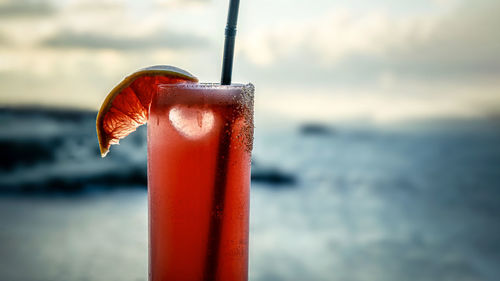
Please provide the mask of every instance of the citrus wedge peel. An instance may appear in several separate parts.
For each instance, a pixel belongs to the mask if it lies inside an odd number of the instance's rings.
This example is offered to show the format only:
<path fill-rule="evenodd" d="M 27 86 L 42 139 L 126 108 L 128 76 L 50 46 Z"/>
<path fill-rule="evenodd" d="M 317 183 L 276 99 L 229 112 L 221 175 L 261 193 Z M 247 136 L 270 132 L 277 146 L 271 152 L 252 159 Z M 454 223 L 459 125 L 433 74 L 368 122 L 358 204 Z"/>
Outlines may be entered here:
<path fill-rule="evenodd" d="M 120 83 L 111 90 L 104 100 L 98 113 L 96 121 L 96 127 L 100 150 L 102 157 L 106 156 L 112 144 L 118 144 L 119 140 L 126 136 L 148 121 L 148 112 L 152 97 L 156 92 L 158 84 L 197 83 L 198 79 L 188 72 L 176 67 L 164 65 L 159 65 L 141 69 L 124 78 Z"/>

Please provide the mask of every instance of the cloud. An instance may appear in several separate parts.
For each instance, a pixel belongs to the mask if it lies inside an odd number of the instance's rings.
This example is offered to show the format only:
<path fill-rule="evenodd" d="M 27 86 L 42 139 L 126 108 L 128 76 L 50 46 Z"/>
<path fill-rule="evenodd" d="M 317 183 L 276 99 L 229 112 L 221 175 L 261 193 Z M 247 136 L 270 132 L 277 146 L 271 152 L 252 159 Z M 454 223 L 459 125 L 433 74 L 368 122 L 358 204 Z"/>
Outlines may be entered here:
<path fill-rule="evenodd" d="M 70 9 L 81 12 L 81 11 L 90 12 L 108 11 L 117 10 L 125 10 L 126 6 L 125 2 L 117 0 L 88 0 L 82 1 L 80 0 L 70 4 Z"/>
<path fill-rule="evenodd" d="M 181 6 L 184 7 L 187 5 L 197 5 L 209 3 L 212 1 L 210 0 L 158 0 L 154 1 L 153 5 L 159 7 L 177 7 Z"/>
<path fill-rule="evenodd" d="M 6 37 L 3 33 L 0 33 L 0 46 L 8 46 L 9 42 Z"/>
<path fill-rule="evenodd" d="M 407 40 L 403 41 L 399 44 L 387 47 L 383 58 L 387 65 L 393 68 L 396 72 L 416 76 L 421 76 L 429 79 L 442 78 L 451 78 L 455 79 L 500 75 L 500 36 L 495 36 L 498 32 L 497 28 L 500 24 L 500 18 L 498 14 L 500 10 L 500 1 L 478 1 L 473 3 L 467 2 L 442 18 L 435 19 L 428 24 L 430 28 L 426 34 L 419 38 L 410 34 L 406 36 Z"/>
<path fill-rule="evenodd" d="M 257 85 L 256 110 L 281 113 L 291 118 L 341 119 L 367 115 L 377 120 L 385 120 L 443 115 L 473 117 L 497 111 L 500 105 L 500 84 L 496 83 L 500 74 L 500 37 L 496 29 L 500 24 L 500 2 L 491 0 L 469 1 L 454 0 L 404 1 L 382 0 L 360 4 L 355 1 L 336 1 L 320 0 L 312 7 L 303 1 L 257 1 L 242 2 L 233 75 L 234 81 L 251 82 Z M 180 66 L 198 75 L 202 81 L 217 81 L 219 77 L 223 32 L 228 2 L 203 0 L 122 1 L 118 0 L 69 0 L 57 2 L 15 1 L 0 0 L 0 11 L 7 6 L 46 3 L 56 5 L 57 11 L 50 17 L 28 17 L 29 13 L 17 13 L 18 17 L 1 15 L 0 40 L 0 102 L 17 103 L 34 101 L 46 104 L 56 103 L 97 108 L 103 95 L 126 74 L 144 66 L 162 63 Z"/>
<path fill-rule="evenodd" d="M 43 41 L 41 45 L 57 48 L 74 48 L 97 49 L 131 50 L 168 48 L 172 49 L 193 48 L 201 48 L 209 44 L 208 40 L 203 37 L 191 34 L 183 34 L 166 31 L 160 31 L 150 35 L 130 37 L 86 32 L 81 32 L 63 31 L 50 38 Z"/>
<path fill-rule="evenodd" d="M 373 120 L 384 121 L 408 119 L 457 117 L 462 118 L 475 118 L 500 112 L 500 85 L 497 81 L 500 76 L 500 36 L 495 36 L 500 25 L 500 1 L 446 2 L 446 9 L 438 12 L 402 16 L 388 11 L 372 10 L 365 11 L 333 9 L 318 17 L 280 23 L 267 27 L 241 34 L 237 42 L 237 58 L 234 63 L 236 76 L 250 77 L 265 98 L 255 100 L 257 106 L 269 112 L 278 112 L 291 118 L 335 119 L 365 117 Z M 287 106 L 283 106 L 285 96 Z"/>
<path fill-rule="evenodd" d="M 384 12 L 370 11 L 361 16 L 348 10 L 328 12 L 316 20 L 305 22 L 291 22 L 263 30 L 259 30 L 246 34 L 239 46 L 241 55 L 258 69 L 273 69 L 274 73 L 281 64 L 284 72 L 290 72 L 293 68 L 307 79 L 312 78 L 308 73 L 318 77 L 330 76 L 335 80 L 347 81 L 355 76 L 363 76 L 368 79 L 375 79 L 383 73 L 389 71 L 395 73 L 424 79 L 443 78 L 455 78 L 465 76 L 500 74 L 500 36 L 495 36 L 500 25 L 500 1 L 475 1 L 466 3 L 454 9 L 448 14 L 400 17 Z"/>
<path fill-rule="evenodd" d="M 20 17 L 27 16 L 32 17 L 53 15 L 56 11 L 55 7 L 49 2 L 41 0 L 13 0 L 9 1 L 4 1 L 0 2 L 0 17 L 6 18 L 7 17 Z"/>

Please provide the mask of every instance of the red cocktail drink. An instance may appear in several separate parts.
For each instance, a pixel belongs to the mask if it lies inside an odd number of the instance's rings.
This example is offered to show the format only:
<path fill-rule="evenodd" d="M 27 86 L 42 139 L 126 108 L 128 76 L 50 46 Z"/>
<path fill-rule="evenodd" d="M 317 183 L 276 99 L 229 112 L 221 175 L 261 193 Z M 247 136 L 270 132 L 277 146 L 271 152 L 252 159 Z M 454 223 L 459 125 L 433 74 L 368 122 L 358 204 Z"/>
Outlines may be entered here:
<path fill-rule="evenodd" d="M 253 132 L 253 85 L 177 84 L 175 85 L 160 85 L 158 94 L 154 96 L 151 103 L 148 127 L 148 178 L 150 251 L 149 270 L 149 279 L 153 281 L 177 280 L 247 280 L 248 270 L 248 240 L 250 167 Z"/>

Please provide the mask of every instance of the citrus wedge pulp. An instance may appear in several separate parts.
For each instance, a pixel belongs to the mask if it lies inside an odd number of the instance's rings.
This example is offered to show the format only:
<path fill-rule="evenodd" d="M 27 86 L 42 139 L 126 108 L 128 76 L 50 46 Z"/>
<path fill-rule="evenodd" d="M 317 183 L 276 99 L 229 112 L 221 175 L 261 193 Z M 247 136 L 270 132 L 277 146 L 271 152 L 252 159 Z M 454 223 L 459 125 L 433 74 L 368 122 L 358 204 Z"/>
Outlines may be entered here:
<path fill-rule="evenodd" d="M 101 155 L 103 157 L 108 153 L 109 149 L 112 144 L 118 144 L 119 140 L 125 137 L 132 132 L 139 126 L 145 124 L 148 120 L 148 113 L 150 104 L 154 93 L 156 93 L 158 84 L 196 83 L 198 79 L 188 72 L 172 66 L 162 65 L 149 67 L 139 70 L 128 76 L 116 86 L 112 89 L 103 102 L 97 116 L 96 126 Z"/>

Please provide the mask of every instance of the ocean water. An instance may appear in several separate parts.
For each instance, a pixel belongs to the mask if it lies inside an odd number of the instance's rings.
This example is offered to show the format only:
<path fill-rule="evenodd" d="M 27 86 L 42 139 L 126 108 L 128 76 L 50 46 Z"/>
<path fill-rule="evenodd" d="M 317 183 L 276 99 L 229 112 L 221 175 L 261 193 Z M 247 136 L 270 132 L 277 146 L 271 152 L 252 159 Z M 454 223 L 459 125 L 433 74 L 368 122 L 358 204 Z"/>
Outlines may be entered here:
<path fill-rule="evenodd" d="M 250 280 L 258 281 L 289 280 L 395 281 L 404 280 L 497 280 L 500 275 L 500 159 L 500 127 L 494 124 L 478 122 L 471 125 L 404 128 L 365 128 L 339 127 L 329 133 L 301 134 L 296 126 L 278 130 L 257 129 L 254 149 L 255 163 L 273 167 L 295 177 L 295 181 L 279 185 L 263 182 L 253 182 L 251 193 L 250 264 Z M 6 192 L 0 193 L 0 280 L 24 281 L 31 280 L 147 280 L 147 195 L 139 175 L 134 189 L 121 174 L 102 175 L 102 169 L 116 170 L 119 162 L 130 161 L 133 169 L 144 170 L 145 162 L 139 148 L 144 147 L 138 136 L 111 152 L 117 155 L 97 168 L 88 163 L 100 163 L 91 155 L 94 148 L 83 148 L 94 140 L 80 140 L 72 135 L 70 140 L 60 140 L 62 149 L 52 153 L 39 148 L 40 160 L 23 160 L 0 171 Z M 43 137 L 26 137 L 27 132 L 4 133 L 0 141 L 27 139 L 31 142 L 43 143 L 54 136 L 47 137 L 44 129 Z M 60 189 L 75 183 L 80 187 L 74 192 L 64 192 Z M 80 151 L 73 152 L 71 160 L 57 161 L 80 145 Z M 119 179 L 112 189 L 107 188 L 106 181 Z M 46 187 L 54 182 L 63 186 L 54 190 Z M 75 161 L 72 167 L 60 170 L 69 161 Z M 43 182 L 44 189 L 37 189 L 36 181 Z M 60 127 L 40 120 L 45 126 Z M 68 125 L 65 132 L 76 129 Z M 85 172 L 83 177 L 77 173 L 80 169 Z M 22 178 L 23 173 L 31 178 Z"/>
<path fill-rule="evenodd" d="M 500 130 L 472 128 L 457 130 L 442 129 L 433 130 L 372 130 L 350 131 L 329 137 L 289 137 L 288 142 L 279 139 L 285 136 L 269 136 L 265 147 L 257 147 L 256 155 L 263 154 L 267 147 L 275 147 L 270 153 L 296 174 L 300 175 L 299 187 L 282 190 L 255 187 L 252 204 L 252 280 L 496 280 L 500 274 L 500 152 Z"/>

